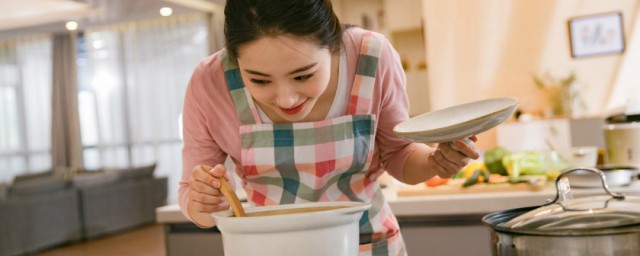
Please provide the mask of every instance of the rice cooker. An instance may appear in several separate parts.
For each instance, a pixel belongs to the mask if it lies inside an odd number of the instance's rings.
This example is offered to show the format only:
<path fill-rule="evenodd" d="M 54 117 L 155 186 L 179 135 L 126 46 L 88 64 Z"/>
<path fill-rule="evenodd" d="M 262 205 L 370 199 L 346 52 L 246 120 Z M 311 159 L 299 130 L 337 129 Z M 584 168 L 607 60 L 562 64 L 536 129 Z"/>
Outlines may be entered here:
<path fill-rule="evenodd" d="M 637 114 L 613 116 L 608 118 L 604 128 L 604 136 L 606 147 L 606 165 L 622 165 L 640 167 L 640 113 Z"/>

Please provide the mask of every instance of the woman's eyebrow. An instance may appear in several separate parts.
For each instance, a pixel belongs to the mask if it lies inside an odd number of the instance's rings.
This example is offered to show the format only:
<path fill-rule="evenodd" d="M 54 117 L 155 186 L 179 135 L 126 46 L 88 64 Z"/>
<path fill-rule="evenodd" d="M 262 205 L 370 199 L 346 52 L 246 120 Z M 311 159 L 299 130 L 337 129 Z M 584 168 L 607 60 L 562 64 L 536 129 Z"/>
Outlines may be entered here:
<path fill-rule="evenodd" d="M 288 73 L 289 75 L 301 72 L 308 70 L 312 68 L 316 65 L 318 64 L 316 63 L 312 63 L 312 64 L 302 67 L 292 71 L 293 72 Z"/>
<path fill-rule="evenodd" d="M 258 75 L 267 77 L 271 77 L 271 75 L 266 74 L 256 71 L 245 69 L 244 71 L 250 74 Z"/>
<path fill-rule="evenodd" d="M 309 65 L 293 70 L 287 74 L 289 75 L 305 71 L 310 69 L 317 65 L 317 63 L 314 63 Z M 250 74 L 258 75 L 267 77 L 271 77 L 271 75 L 267 74 L 257 71 L 246 69 L 244 69 L 244 71 Z"/>

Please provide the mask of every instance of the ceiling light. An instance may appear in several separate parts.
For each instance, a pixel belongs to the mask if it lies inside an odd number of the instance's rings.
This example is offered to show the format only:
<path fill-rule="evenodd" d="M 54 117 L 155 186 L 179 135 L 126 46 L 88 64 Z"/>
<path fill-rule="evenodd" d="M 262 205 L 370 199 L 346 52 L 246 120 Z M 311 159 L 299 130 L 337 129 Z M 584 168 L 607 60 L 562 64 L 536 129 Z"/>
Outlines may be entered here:
<path fill-rule="evenodd" d="M 172 15 L 173 11 L 172 8 L 168 7 L 162 7 L 159 12 L 161 13 L 159 14 L 166 17 L 167 16 L 168 16 Z"/>
<path fill-rule="evenodd" d="M 74 21 L 68 21 L 65 25 L 66 29 L 70 31 L 74 31 L 78 29 L 78 23 Z"/>
<path fill-rule="evenodd" d="M 100 49 L 104 46 L 104 44 L 102 40 L 96 40 L 92 42 L 92 45 L 94 48 L 99 50 Z"/>

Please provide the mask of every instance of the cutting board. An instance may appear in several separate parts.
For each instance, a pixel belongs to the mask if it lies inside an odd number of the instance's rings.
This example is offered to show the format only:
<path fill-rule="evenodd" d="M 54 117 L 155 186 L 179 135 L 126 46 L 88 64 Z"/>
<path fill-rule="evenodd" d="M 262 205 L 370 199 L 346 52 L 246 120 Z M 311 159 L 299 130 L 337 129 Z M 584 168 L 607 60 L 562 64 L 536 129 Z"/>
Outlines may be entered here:
<path fill-rule="evenodd" d="M 464 188 L 459 185 L 444 185 L 433 187 L 428 187 L 423 183 L 415 185 L 400 187 L 397 191 L 397 196 L 411 196 L 434 195 L 450 195 L 454 194 L 477 193 L 499 192 L 516 191 L 538 191 L 544 189 L 547 185 L 544 183 L 531 184 L 529 183 L 521 183 L 513 184 L 509 183 L 493 184 L 487 184 L 485 183 L 477 184 Z"/>

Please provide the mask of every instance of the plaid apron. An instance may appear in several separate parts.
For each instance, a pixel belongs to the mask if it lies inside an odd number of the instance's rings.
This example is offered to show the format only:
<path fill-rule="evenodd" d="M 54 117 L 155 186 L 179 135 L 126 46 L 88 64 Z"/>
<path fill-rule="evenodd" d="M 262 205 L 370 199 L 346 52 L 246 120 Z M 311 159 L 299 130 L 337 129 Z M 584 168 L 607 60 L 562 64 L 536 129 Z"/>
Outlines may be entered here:
<path fill-rule="evenodd" d="M 360 221 L 360 255 L 404 255 L 404 243 L 400 235 L 398 224 L 374 179 L 367 173 L 372 159 L 375 139 L 376 125 L 375 115 L 370 115 L 371 101 L 378 60 L 383 41 L 369 32 L 365 32 L 357 66 L 357 72 L 349 99 L 347 115 L 315 122 L 285 123 L 266 124 L 262 123 L 253 101 L 243 84 L 238 68 L 225 57 L 223 63 L 227 82 L 241 125 L 239 129 L 241 138 L 241 177 L 250 202 L 258 206 L 326 201 L 354 201 L 371 203 L 372 207 L 364 213 Z"/>

